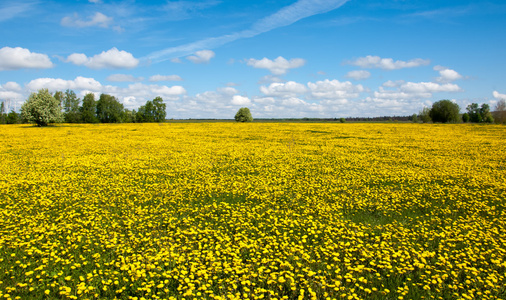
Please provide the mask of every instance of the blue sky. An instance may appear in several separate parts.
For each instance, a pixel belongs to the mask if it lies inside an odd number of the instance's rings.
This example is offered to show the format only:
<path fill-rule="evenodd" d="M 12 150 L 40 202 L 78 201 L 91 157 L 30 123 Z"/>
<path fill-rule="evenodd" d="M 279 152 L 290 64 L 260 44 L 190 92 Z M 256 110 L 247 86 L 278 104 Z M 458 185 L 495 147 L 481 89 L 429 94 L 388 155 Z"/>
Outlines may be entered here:
<path fill-rule="evenodd" d="M 448 1 L 406 0 L 274 0 L 252 1 L 211 0 L 203 1 L 110 1 L 106 0 L 56 1 L 41 1 L 5 0 L 0 3 L 0 98 L 13 109 L 19 109 L 29 94 L 45 87 L 52 91 L 71 89 L 81 98 L 88 92 L 114 94 L 128 109 L 134 109 L 160 95 L 167 104 L 167 118 L 232 118 L 240 107 L 248 106 L 256 118 L 381 116 L 410 115 L 440 99 L 456 100 L 463 112 L 469 103 L 488 103 L 493 107 L 498 100 L 506 97 L 506 3 L 502 0 L 479 1 L 471 0 Z"/>

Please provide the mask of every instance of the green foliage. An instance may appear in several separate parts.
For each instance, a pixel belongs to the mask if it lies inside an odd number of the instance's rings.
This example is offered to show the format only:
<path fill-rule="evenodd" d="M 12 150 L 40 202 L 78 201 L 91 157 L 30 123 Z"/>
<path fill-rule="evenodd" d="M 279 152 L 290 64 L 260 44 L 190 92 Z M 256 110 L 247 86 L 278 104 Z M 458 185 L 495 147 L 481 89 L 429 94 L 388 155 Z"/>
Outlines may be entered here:
<path fill-rule="evenodd" d="M 7 117 L 5 113 L 5 107 L 4 102 L 1 102 L 0 107 L 0 124 L 6 124 L 6 117 Z"/>
<path fill-rule="evenodd" d="M 13 110 L 11 112 L 7 114 L 6 119 L 6 123 L 9 124 L 17 124 L 22 122 L 20 115 Z"/>
<path fill-rule="evenodd" d="M 464 113 L 462 116 L 462 121 L 465 123 L 469 122 L 470 118 L 468 113 Z"/>
<path fill-rule="evenodd" d="M 414 123 L 418 123 L 418 116 L 416 113 L 412 115 L 412 122 Z"/>
<path fill-rule="evenodd" d="M 424 123 L 426 123 L 431 122 L 430 111 L 431 110 L 427 107 L 425 107 L 418 113 L 420 120 Z"/>
<path fill-rule="evenodd" d="M 445 99 L 446 100 L 440 100 L 434 103 L 429 113 L 429 115 L 433 122 L 450 123 L 457 123 L 460 119 L 460 107 L 455 103 L 449 100 Z"/>
<path fill-rule="evenodd" d="M 249 122 L 253 121 L 253 118 L 249 109 L 250 108 L 245 107 L 241 107 L 243 108 L 240 108 L 234 117 L 236 122 Z"/>
<path fill-rule="evenodd" d="M 483 103 L 480 108 L 477 103 L 473 103 L 469 105 L 468 105 L 466 109 L 468 112 L 470 122 L 476 123 L 480 123 L 484 122 L 489 123 L 495 122 L 490 111 L 490 107 L 487 103 Z"/>
<path fill-rule="evenodd" d="M 165 121 L 166 113 L 166 105 L 161 97 L 157 97 L 151 101 L 148 100 L 144 106 L 141 106 L 135 115 L 136 122 L 161 122 Z"/>
<path fill-rule="evenodd" d="M 81 114 L 81 120 L 86 123 L 97 123 L 98 119 L 96 115 L 96 106 L 97 106 L 94 94 L 93 93 L 89 93 L 84 96 L 82 106 L 80 110 Z"/>
<path fill-rule="evenodd" d="M 124 109 L 123 105 L 113 96 L 106 94 L 101 94 L 99 99 L 97 102 L 96 108 L 97 116 L 100 122 L 105 123 L 119 123 L 123 121 Z"/>
<path fill-rule="evenodd" d="M 345 118 L 340 118 L 339 121 L 340 119 L 340 123 L 345 123 L 346 122 Z"/>
<path fill-rule="evenodd" d="M 80 101 L 80 100 L 76 95 L 74 91 L 67 89 L 63 96 L 62 101 L 62 106 L 64 111 L 65 121 L 65 122 L 70 123 L 77 123 L 81 122 Z"/>
<path fill-rule="evenodd" d="M 63 121 L 63 116 L 60 105 L 59 101 L 52 96 L 47 89 L 41 89 L 36 93 L 32 93 L 22 106 L 21 109 L 21 114 L 24 119 L 29 122 L 33 122 L 39 126 L 46 126 L 51 123 L 58 123 Z"/>

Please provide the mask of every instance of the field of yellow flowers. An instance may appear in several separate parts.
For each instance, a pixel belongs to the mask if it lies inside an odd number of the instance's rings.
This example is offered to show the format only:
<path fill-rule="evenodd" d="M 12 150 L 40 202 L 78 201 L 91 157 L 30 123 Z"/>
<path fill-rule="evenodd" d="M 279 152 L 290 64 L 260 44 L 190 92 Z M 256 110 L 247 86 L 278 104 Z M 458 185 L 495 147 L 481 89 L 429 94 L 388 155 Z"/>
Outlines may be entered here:
<path fill-rule="evenodd" d="M 202 123 L 163 123 L 158 124 L 64 125 L 42 128 L 25 125 L 0 125 L 0 299 L 399 299 L 506 299 L 506 126 L 412 124 Z"/>

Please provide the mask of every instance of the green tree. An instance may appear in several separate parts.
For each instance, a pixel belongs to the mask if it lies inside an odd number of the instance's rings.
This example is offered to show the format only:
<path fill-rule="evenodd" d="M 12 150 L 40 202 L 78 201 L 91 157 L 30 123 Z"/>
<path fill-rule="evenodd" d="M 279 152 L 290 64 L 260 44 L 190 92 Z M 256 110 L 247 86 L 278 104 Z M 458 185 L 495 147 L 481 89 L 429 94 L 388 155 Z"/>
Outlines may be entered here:
<path fill-rule="evenodd" d="M 460 107 L 455 103 L 449 100 L 445 99 L 446 100 L 440 100 L 434 103 L 429 113 L 430 117 L 433 122 L 450 123 L 457 123 L 460 119 Z"/>
<path fill-rule="evenodd" d="M 0 105 L 0 124 L 6 124 L 6 117 L 7 117 L 5 113 L 5 105 L 3 101 L 2 101 Z"/>
<path fill-rule="evenodd" d="M 149 99 L 146 104 L 140 107 L 136 114 L 136 122 L 161 122 L 165 121 L 166 113 L 166 105 L 161 97 L 157 97 L 151 101 Z"/>
<path fill-rule="evenodd" d="M 92 93 L 88 93 L 83 97 L 83 101 L 82 106 L 80 110 L 81 114 L 81 118 L 83 122 L 88 123 L 97 123 L 98 121 L 96 114 L 96 106 L 97 106 L 94 94 Z"/>
<path fill-rule="evenodd" d="M 235 121 L 238 122 L 249 122 L 253 121 L 253 118 L 249 109 L 250 108 L 244 107 L 243 107 L 239 109 L 235 116 Z"/>
<path fill-rule="evenodd" d="M 340 123 L 344 123 L 347 121 L 345 120 L 347 119 L 343 118 L 338 119 L 340 120 Z"/>
<path fill-rule="evenodd" d="M 484 103 L 481 106 L 480 110 L 480 114 L 482 118 L 483 122 L 489 123 L 493 123 L 494 121 L 494 120 L 490 111 L 490 107 L 488 104 Z"/>
<path fill-rule="evenodd" d="M 67 89 L 63 96 L 62 105 L 64 111 L 65 121 L 65 122 L 70 123 L 77 123 L 81 122 L 80 101 L 81 101 L 76 95 L 74 91 Z"/>
<path fill-rule="evenodd" d="M 6 119 L 6 123 L 9 124 L 16 124 L 21 123 L 21 119 L 18 113 L 17 113 L 13 110 L 7 114 Z"/>
<path fill-rule="evenodd" d="M 118 123 L 123 121 L 124 110 L 124 106 L 113 96 L 106 94 L 101 94 L 96 107 L 97 116 L 100 122 L 105 123 Z"/>
<path fill-rule="evenodd" d="M 418 123 L 418 116 L 416 113 L 412 115 L 412 119 L 411 117 L 413 123 Z"/>
<path fill-rule="evenodd" d="M 469 122 L 470 118 L 468 113 L 464 113 L 462 116 L 462 121 L 465 123 Z"/>
<path fill-rule="evenodd" d="M 21 114 L 24 119 L 29 122 L 33 122 L 39 126 L 46 126 L 51 123 L 58 123 L 63 121 L 63 115 L 61 109 L 60 104 L 57 99 L 52 96 L 47 89 L 41 89 L 36 93 L 32 93 L 22 106 L 21 109 Z"/>
<path fill-rule="evenodd" d="M 153 113 L 154 121 L 157 122 L 161 122 L 165 121 L 166 115 L 166 105 L 161 97 L 157 97 L 152 101 L 153 105 Z"/>
<path fill-rule="evenodd" d="M 423 123 L 427 123 L 431 121 L 430 113 L 430 109 L 428 107 L 424 107 L 418 114 L 420 119 Z"/>
<path fill-rule="evenodd" d="M 490 107 L 487 103 L 483 103 L 480 108 L 477 103 L 472 103 L 465 108 L 468 112 L 470 122 L 479 123 L 485 122 L 490 123 L 494 122 L 492 115 L 490 111 Z"/>

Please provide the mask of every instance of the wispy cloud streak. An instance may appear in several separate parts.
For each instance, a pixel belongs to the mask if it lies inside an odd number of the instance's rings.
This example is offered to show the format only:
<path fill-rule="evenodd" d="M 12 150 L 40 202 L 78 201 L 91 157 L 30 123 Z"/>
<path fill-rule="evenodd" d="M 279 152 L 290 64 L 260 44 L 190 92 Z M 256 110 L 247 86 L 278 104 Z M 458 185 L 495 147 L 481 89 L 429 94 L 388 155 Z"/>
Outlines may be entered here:
<path fill-rule="evenodd" d="M 350 0 L 299 0 L 293 4 L 283 8 L 271 15 L 257 21 L 249 28 L 245 30 L 222 36 L 209 38 L 179 46 L 169 48 L 159 51 L 154 52 L 143 58 L 155 62 L 159 62 L 192 54 L 196 51 L 204 49 L 212 49 L 242 38 L 250 38 L 277 28 L 288 26 L 302 19 L 315 15 L 328 12 L 337 9 Z"/>

